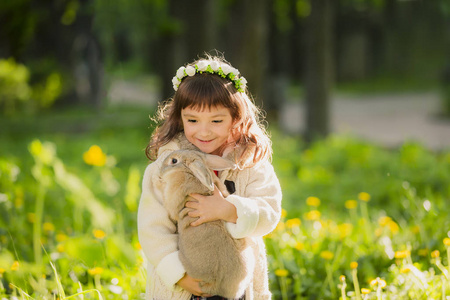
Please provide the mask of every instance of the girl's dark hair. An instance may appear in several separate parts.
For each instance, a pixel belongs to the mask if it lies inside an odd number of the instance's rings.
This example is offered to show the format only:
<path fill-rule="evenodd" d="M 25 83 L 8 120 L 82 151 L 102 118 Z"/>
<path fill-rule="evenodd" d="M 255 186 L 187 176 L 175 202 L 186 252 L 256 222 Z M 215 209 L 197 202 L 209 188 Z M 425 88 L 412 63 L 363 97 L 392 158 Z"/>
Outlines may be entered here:
<path fill-rule="evenodd" d="M 231 146 L 235 147 L 239 146 L 242 151 L 236 162 L 241 167 L 247 167 L 252 165 L 263 159 L 270 159 L 272 154 L 271 142 L 264 127 L 259 120 L 260 111 L 250 99 L 247 92 L 238 92 L 233 83 L 229 80 L 215 74 L 210 74 L 205 72 L 185 77 L 180 84 L 173 98 L 159 106 L 156 116 L 153 119 L 157 124 L 146 150 L 147 157 L 151 160 L 156 160 L 159 148 L 174 139 L 179 133 L 183 132 L 183 127 L 181 115 L 181 111 L 187 107 L 201 111 L 213 107 L 218 107 L 222 106 L 229 109 L 234 125 L 231 132 L 232 138 L 232 143 L 223 146 L 225 147 Z M 225 63 L 223 59 L 216 57 L 209 57 L 203 60 Z M 193 66 L 199 61 L 196 61 L 189 65 Z"/>

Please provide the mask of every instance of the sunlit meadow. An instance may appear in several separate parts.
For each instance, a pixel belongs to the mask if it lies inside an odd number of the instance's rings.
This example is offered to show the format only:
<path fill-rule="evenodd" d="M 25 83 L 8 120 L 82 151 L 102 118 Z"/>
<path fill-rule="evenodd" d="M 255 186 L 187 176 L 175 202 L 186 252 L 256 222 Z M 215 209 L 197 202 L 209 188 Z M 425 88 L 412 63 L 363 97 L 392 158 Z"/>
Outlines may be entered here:
<path fill-rule="evenodd" d="M 450 299 L 450 207 L 450 152 L 433 153 L 416 143 L 407 143 L 398 149 L 388 150 L 352 138 L 335 136 L 307 147 L 297 140 L 274 133 L 274 164 L 283 188 L 283 216 L 275 231 L 265 237 L 269 260 L 271 289 L 276 299 Z M 0 299 L 141 299 L 145 288 L 144 258 L 137 239 L 136 218 L 142 172 L 145 165 L 130 164 L 117 167 L 121 157 L 96 145 L 91 145 L 78 153 L 76 158 L 60 158 L 55 143 L 35 139 L 29 144 L 25 157 L 12 154 L 0 158 Z"/>

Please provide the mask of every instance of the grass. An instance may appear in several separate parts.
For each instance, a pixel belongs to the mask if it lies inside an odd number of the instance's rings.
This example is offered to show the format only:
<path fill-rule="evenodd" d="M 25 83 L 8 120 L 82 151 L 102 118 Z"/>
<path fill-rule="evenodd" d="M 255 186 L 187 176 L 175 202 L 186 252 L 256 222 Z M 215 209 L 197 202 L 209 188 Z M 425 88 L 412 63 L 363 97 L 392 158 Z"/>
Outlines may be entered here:
<path fill-rule="evenodd" d="M 409 299 L 446 299 L 450 296 L 449 265 L 449 235 L 450 227 L 448 202 L 450 197 L 450 151 L 432 152 L 418 143 L 406 143 L 397 149 L 388 150 L 365 141 L 346 136 L 333 136 L 310 145 L 304 144 L 301 139 L 286 136 L 273 129 L 274 154 L 273 163 L 283 188 L 283 217 L 276 230 L 265 238 L 269 261 L 271 290 L 275 299 Z M 138 107 L 115 107 L 100 114 L 84 109 L 61 110 L 37 115 L 0 119 L 0 142 L 0 298 L 17 299 L 140 299 L 145 290 L 145 263 L 136 234 L 136 213 L 143 170 L 148 162 L 143 152 L 150 132 L 148 115 L 153 113 Z M 92 145 L 98 145 L 100 150 L 95 151 Z"/>

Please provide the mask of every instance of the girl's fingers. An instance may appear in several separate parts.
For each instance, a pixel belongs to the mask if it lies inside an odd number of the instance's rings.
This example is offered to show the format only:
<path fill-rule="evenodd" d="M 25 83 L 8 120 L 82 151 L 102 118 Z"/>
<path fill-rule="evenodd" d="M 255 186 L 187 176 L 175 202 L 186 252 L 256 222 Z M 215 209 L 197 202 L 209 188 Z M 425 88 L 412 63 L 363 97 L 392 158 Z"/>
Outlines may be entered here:
<path fill-rule="evenodd" d="M 188 195 L 197 200 L 201 200 L 204 199 L 205 196 L 204 196 L 200 194 L 194 194 L 196 193 Z"/>
<path fill-rule="evenodd" d="M 195 227 L 200 225 L 204 223 L 202 219 L 203 218 L 198 218 L 198 219 L 190 224 L 191 226 Z"/>
<path fill-rule="evenodd" d="M 198 208 L 198 202 L 192 201 L 188 201 L 187 203 L 186 201 L 185 207 L 190 208 L 194 208 L 194 209 Z"/>

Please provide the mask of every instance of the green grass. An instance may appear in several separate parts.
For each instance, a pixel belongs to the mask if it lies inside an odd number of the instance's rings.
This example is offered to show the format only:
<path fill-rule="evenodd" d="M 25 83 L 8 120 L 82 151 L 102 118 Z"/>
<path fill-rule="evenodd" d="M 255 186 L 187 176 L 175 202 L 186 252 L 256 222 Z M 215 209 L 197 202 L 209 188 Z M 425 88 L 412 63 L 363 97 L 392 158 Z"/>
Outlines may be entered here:
<path fill-rule="evenodd" d="M 407 143 L 398 148 L 389 150 L 355 138 L 346 136 L 332 136 L 308 146 L 300 139 L 286 136 L 273 129 L 274 158 L 273 163 L 282 185 L 284 216 L 277 229 L 265 239 L 269 260 L 271 290 L 275 299 L 337 299 L 343 295 L 348 299 L 446 299 L 450 294 L 448 246 L 444 243 L 450 232 L 449 208 L 450 190 L 450 151 L 432 152 L 418 143 Z M 136 213 L 143 170 L 148 162 L 143 153 L 151 131 L 149 117 L 153 112 L 137 107 L 115 107 L 99 114 L 85 109 L 62 110 L 35 115 L 0 119 L 0 298 L 43 299 L 140 299 L 145 287 L 145 267 L 136 232 Z M 82 157 L 94 145 L 100 146 L 102 152 L 93 157 L 101 166 L 87 165 Z"/>

